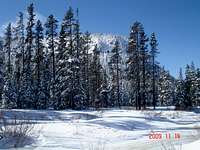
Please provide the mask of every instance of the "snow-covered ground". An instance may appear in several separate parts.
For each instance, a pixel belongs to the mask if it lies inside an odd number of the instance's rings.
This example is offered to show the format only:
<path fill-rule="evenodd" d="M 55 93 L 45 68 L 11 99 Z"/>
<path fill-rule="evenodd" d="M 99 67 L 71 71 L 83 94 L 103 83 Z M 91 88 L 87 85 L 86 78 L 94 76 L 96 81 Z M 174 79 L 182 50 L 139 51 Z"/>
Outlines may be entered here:
<path fill-rule="evenodd" d="M 5 114 L 8 119 L 13 113 L 19 116 L 25 115 L 29 120 L 36 121 L 33 134 L 31 135 L 34 140 L 34 142 L 23 148 L 17 148 L 23 150 L 31 149 L 42 150 L 103 150 L 143 150 L 147 149 L 154 150 L 160 149 L 167 150 L 171 149 L 184 150 L 198 150 L 200 146 L 200 114 L 198 113 L 182 111 L 165 110 L 149 111 L 121 110 L 116 109 L 114 110 L 92 111 L 74 111 L 70 110 L 62 111 L 51 111 L 53 110 L 46 111 L 18 110 L 6 111 Z M 162 135 L 162 139 L 152 139 L 152 133 Z M 5 148 L 6 143 L 1 143 L 0 139 L 0 148 Z M 170 134 L 170 139 L 166 138 L 166 134 Z M 174 137 L 175 134 L 180 136 Z"/>

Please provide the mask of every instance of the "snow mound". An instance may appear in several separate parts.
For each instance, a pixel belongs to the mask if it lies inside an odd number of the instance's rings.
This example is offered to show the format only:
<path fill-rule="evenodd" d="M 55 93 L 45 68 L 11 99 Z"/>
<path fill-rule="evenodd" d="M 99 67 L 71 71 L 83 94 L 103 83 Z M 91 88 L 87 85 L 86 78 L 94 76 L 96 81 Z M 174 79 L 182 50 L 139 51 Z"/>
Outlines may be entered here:
<path fill-rule="evenodd" d="M 93 149 L 106 150 L 116 150 L 114 149 L 126 150 L 141 149 L 139 150 L 148 149 L 152 150 L 159 149 L 163 149 L 165 146 L 180 149 L 181 145 L 185 150 L 192 145 L 194 147 L 199 144 L 200 132 L 200 114 L 198 113 L 182 111 L 165 110 L 149 111 L 121 110 L 114 110 L 91 111 L 75 111 L 71 110 L 59 111 L 55 111 L 51 110 L 47 111 L 21 110 L 10 110 L 5 112 L 7 118 L 11 117 L 13 113 L 20 115 L 21 114 L 28 116 L 33 121 L 37 120 L 36 125 L 35 133 L 38 134 L 37 142 L 33 143 L 26 147 L 22 148 L 24 150 L 29 149 L 46 150 L 60 150 L 64 149 L 71 150 L 89 150 Z M 150 133 L 158 133 L 156 132 L 162 133 L 163 139 L 158 140 L 149 138 Z M 176 133 L 180 133 L 180 138 L 176 140 L 173 136 L 169 141 L 165 137 L 166 132 L 172 135 Z M 0 142 L 0 149 L 2 146 Z"/>

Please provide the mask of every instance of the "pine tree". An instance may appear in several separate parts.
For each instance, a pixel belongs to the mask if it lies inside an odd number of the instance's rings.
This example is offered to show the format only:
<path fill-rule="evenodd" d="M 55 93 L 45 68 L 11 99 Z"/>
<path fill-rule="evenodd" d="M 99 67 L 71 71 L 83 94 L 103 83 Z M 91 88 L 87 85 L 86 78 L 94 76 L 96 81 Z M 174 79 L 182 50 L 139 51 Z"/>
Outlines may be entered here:
<path fill-rule="evenodd" d="M 121 77 L 120 77 L 122 72 L 121 63 L 122 59 L 120 55 L 121 50 L 120 48 L 119 41 L 116 41 L 115 44 L 114 48 L 111 51 L 111 55 L 109 65 L 110 71 L 111 69 L 112 83 L 112 90 L 111 88 L 112 93 L 112 97 L 113 101 L 117 101 L 117 103 L 116 103 L 120 108 L 121 102 L 121 85 L 120 83 Z"/>
<path fill-rule="evenodd" d="M 152 62 L 151 67 L 152 65 L 152 74 L 151 72 L 152 76 L 152 88 L 153 106 L 155 110 L 157 100 L 156 97 L 157 99 L 156 91 L 157 87 L 156 89 L 156 63 L 155 59 L 158 53 L 157 45 L 158 46 L 157 40 L 155 34 L 156 33 L 152 33 L 150 41 L 151 50 L 150 52 L 152 61 L 150 62 Z"/>
<path fill-rule="evenodd" d="M 183 109 L 184 107 L 184 95 L 185 97 L 184 92 L 185 92 L 184 85 L 185 84 L 184 81 L 182 73 L 182 69 L 180 69 L 179 75 L 178 79 L 176 83 L 176 100 L 174 105 L 176 106 L 176 109 Z"/>
<path fill-rule="evenodd" d="M 46 25 L 45 23 L 46 31 L 46 37 L 48 44 L 48 49 L 50 50 L 51 56 L 52 66 L 51 64 L 52 72 L 52 80 L 51 84 L 52 98 L 54 102 L 55 99 L 55 91 L 56 91 L 55 89 L 56 85 L 55 87 L 56 77 L 56 63 L 55 50 L 57 45 L 56 41 L 57 33 L 57 28 L 58 24 L 57 26 L 58 21 L 55 19 L 53 15 L 50 15 L 47 20 Z"/>
<path fill-rule="evenodd" d="M 142 80 L 141 78 L 142 83 L 141 90 L 141 100 L 143 101 L 142 104 L 144 109 L 146 109 L 147 93 L 147 88 L 148 90 L 147 85 L 148 87 L 147 82 L 147 69 L 149 56 L 147 48 L 147 44 L 145 43 L 149 40 L 148 39 L 144 31 L 144 29 L 142 29 L 142 32 L 140 34 L 140 50 L 141 64 Z M 139 104 L 139 109 L 141 109 L 141 101 Z"/>
<path fill-rule="evenodd" d="M 57 77 L 57 94 L 56 92 L 57 97 L 56 106 L 57 104 L 57 109 L 62 109 L 68 107 L 72 108 L 73 109 L 75 108 L 74 101 L 74 88 L 75 90 L 74 74 L 76 69 L 75 67 L 77 64 L 77 60 L 75 59 L 76 53 L 74 45 L 74 26 L 76 25 L 72 8 L 70 7 L 65 16 L 62 23 L 59 37 L 59 41 L 57 58 L 58 62 L 57 61 L 58 66 Z"/>
<path fill-rule="evenodd" d="M 186 76 L 185 83 L 185 101 L 184 103 L 186 108 L 190 108 L 194 105 L 195 101 L 195 94 L 196 86 L 195 88 L 196 76 L 196 72 L 195 67 L 193 61 L 191 65 L 187 65 L 186 67 L 185 76 Z"/>
<path fill-rule="evenodd" d="M 21 12 L 19 12 L 18 19 L 16 25 L 13 30 L 14 35 L 13 36 L 13 43 L 15 43 L 14 49 L 15 55 L 15 62 L 14 81 L 16 87 L 17 101 L 17 108 L 22 108 L 22 104 L 21 93 L 22 83 L 21 81 L 23 76 L 22 75 L 24 71 L 25 55 L 24 49 L 25 47 L 25 43 L 24 38 L 25 40 L 24 33 L 24 24 L 23 13 Z"/>
<path fill-rule="evenodd" d="M 135 22 L 131 28 L 127 51 L 125 55 L 120 55 L 121 51 L 120 43 L 117 39 L 114 46 L 109 56 L 107 48 L 100 44 L 100 48 L 104 48 L 104 54 L 101 53 L 101 49 L 96 45 L 91 53 L 92 41 L 89 31 L 82 35 L 80 30 L 80 26 L 77 9 L 77 15 L 76 17 L 73 10 L 70 6 L 62 22 L 59 35 L 57 35 L 58 22 L 53 15 L 49 16 L 45 25 L 45 39 L 44 39 L 42 22 L 38 20 L 35 26 L 35 16 L 33 3 L 27 8 L 28 14 L 26 30 L 26 36 L 25 31 L 23 12 L 20 12 L 15 26 L 13 27 L 9 23 L 5 33 L 4 45 L 0 39 L 0 107 L 10 108 L 41 109 L 51 108 L 58 109 L 64 109 L 68 108 L 75 109 L 82 109 L 90 107 L 102 107 L 128 105 L 135 105 L 136 109 L 147 108 L 151 99 L 154 109 L 157 105 L 167 106 L 175 103 L 176 109 L 192 108 L 200 105 L 200 69 L 195 68 L 194 63 L 186 66 L 185 79 L 183 79 L 182 71 L 180 71 L 179 79 L 175 80 L 166 69 L 160 67 L 156 59 L 158 52 L 158 45 L 155 33 L 152 33 L 150 40 L 150 53 L 148 50 L 147 43 L 148 39 L 145 33 L 143 26 L 140 22 Z M 106 58 L 102 67 L 102 55 L 108 55 L 110 59 L 108 64 L 108 56 Z M 127 60 L 123 58 L 127 55 Z M 123 70 L 126 66 L 126 72 Z M 126 64 L 122 63 L 126 60 Z"/>
<path fill-rule="evenodd" d="M 19 12 L 18 19 L 16 23 L 16 25 L 13 30 L 14 30 L 13 41 L 15 44 L 14 51 L 20 56 L 19 58 L 20 64 L 22 69 L 19 70 L 23 71 L 24 70 L 24 66 L 25 56 L 24 52 L 25 44 L 24 29 L 24 20 L 23 13 L 21 12 Z"/>
<path fill-rule="evenodd" d="M 199 67 L 196 71 L 196 83 L 195 88 L 196 86 L 195 95 L 195 104 L 194 105 L 195 107 L 200 106 L 200 70 Z"/>
<path fill-rule="evenodd" d="M 196 69 L 194 63 L 195 62 L 192 62 L 190 68 L 190 73 L 191 87 L 191 92 L 190 90 L 191 94 L 190 92 L 192 102 L 192 106 L 195 106 L 196 100 L 196 94 L 195 96 L 196 88 L 197 88 L 196 85 L 197 78 L 196 73 Z"/>
<path fill-rule="evenodd" d="M 100 90 L 100 103 L 99 107 L 103 108 L 104 107 L 108 107 L 109 105 L 110 94 L 110 90 L 108 80 L 108 76 L 106 72 L 106 69 L 103 69 L 103 75 L 102 84 Z"/>
<path fill-rule="evenodd" d="M 38 20 L 36 24 L 35 31 L 36 29 L 35 36 L 35 50 L 36 48 L 34 61 L 35 63 L 34 74 L 34 92 L 35 96 L 34 105 L 34 109 L 42 108 L 46 108 L 46 106 L 44 104 L 44 93 L 42 85 L 42 79 L 44 67 L 43 65 L 44 61 L 44 53 L 43 51 L 44 47 L 43 42 L 44 38 L 43 33 L 43 29 L 42 24 L 40 20 Z"/>
<path fill-rule="evenodd" d="M 73 11 L 71 7 L 70 7 L 65 16 L 62 23 L 59 41 L 57 60 L 58 60 L 58 84 L 59 90 L 57 90 L 60 95 L 58 99 L 57 104 L 61 106 L 60 110 L 61 109 L 64 108 L 69 107 L 73 109 L 80 109 L 80 107 L 76 105 L 82 105 L 85 98 L 85 94 L 82 88 L 82 85 L 80 77 L 80 62 L 81 58 L 80 56 L 83 48 L 82 45 L 82 41 L 78 19 L 75 19 Z"/>
<path fill-rule="evenodd" d="M 21 77 L 22 73 L 21 66 L 21 53 L 16 52 L 15 59 L 15 68 L 13 76 L 14 76 L 13 79 L 14 84 L 16 91 L 16 107 L 18 108 L 22 108 L 21 97 Z"/>
<path fill-rule="evenodd" d="M 186 75 L 185 84 L 185 96 L 184 100 L 185 98 L 184 104 L 186 108 L 189 107 L 193 106 L 192 105 L 190 92 L 191 90 L 191 86 L 190 71 L 190 66 L 188 65 L 186 66 L 185 77 Z"/>
<path fill-rule="evenodd" d="M 5 81 L 4 91 L 5 107 L 8 108 L 15 108 L 16 106 L 16 93 L 14 84 L 13 79 L 13 71 L 12 58 L 12 45 L 11 47 L 12 41 L 12 30 L 11 23 L 9 23 L 6 29 L 5 35 L 5 39 L 4 50 L 6 52 L 7 60 L 6 64 Z"/>
<path fill-rule="evenodd" d="M 67 79 L 65 78 L 67 69 L 66 62 L 67 58 L 66 60 L 65 46 L 66 48 L 65 35 L 64 27 L 62 26 L 61 25 L 61 30 L 59 36 L 58 49 L 56 50 L 57 52 L 56 58 L 57 62 L 56 80 L 56 88 L 55 97 L 56 97 L 54 101 L 54 108 L 57 109 L 62 109 L 64 108 L 66 104 L 65 103 L 67 97 L 67 93 L 63 93 L 63 90 L 67 88 Z"/>
<path fill-rule="evenodd" d="M 33 4 L 30 4 L 27 9 L 28 13 L 28 18 L 26 30 L 27 33 L 26 38 L 26 43 L 25 60 L 24 68 L 23 79 L 22 96 L 23 103 L 23 107 L 28 108 L 33 108 L 34 99 L 34 95 L 33 78 L 33 73 L 32 75 L 33 67 L 32 59 L 33 47 L 33 43 L 34 35 L 33 28 L 35 24 L 34 21 L 35 21 L 35 17 Z"/>
<path fill-rule="evenodd" d="M 52 108 L 56 108 L 56 102 L 55 104 L 56 100 L 55 99 L 52 101 L 50 101 L 51 96 L 50 92 L 51 88 L 51 83 L 52 75 L 50 61 L 51 63 L 51 56 L 47 49 L 46 50 L 45 54 L 44 52 L 43 66 L 42 81 L 41 80 L 42 85 L 42 89 L 44 94 L 44 108 L 48 108 L 48 107 Z"/>
<path fill-rule="evenodd" d="M 83 36 L 82 40 L 83 46 L 82 51 L 82 55 L 80 65 L 82 79 L 81 83 L 82 82 L 83 89 L 86 95 L 86 107 L 89 107 L 90 95 L 90 85 L 89 87 L 90 80 L 89 71 L 89 67 L 91 60 L 91 54 L 89 54 L 90 46 L 90 45 L 92 41 L 91 42 L 91 37 L 89 32 L 86 32 Z"/>
<path fill-rule="evenodd" d="M 195 94 L 197 86 L 196 85 L 197 78 L 195 64 L 194 66 L 194 62 L 192 62 L 190 68 L 190 72 L 191 86 L 191 94 L 192 106 L 195 106 L 196 100 L 196 95 Z"/>
<path fill-rule="evenodd" d="M 83 88 L 82 72 L 82 66 L 86 64 L 82 64 L 83 62 L 82 63 L 84 48 L 84 46 L 82 34 L 80 31 L 80 26 L 78 16 L 78 8 L 77 10 L 77 15 L 76 22 L 74 28 L 74 37 L 75 35 L 74 42 L 74 47 L 75 53 L 72 63 L 73 76 L 74 86 L 73 93 L 73 97 L 75 105 L 75 109 L 85 109 L 86 103 L 86 94 L 84 89 Z"/>
<path fill-rule="evenodd" d="M 168 71 L 166 71 L 163 67 L 160 72 L 159 85 L 158 89 L 159 93 L 158 98 L 159 96 L 159 102 L 160 106 L 168 106 L 172 105 L 172 103 L 174 99 L 174 85 L 173 80 L 170 75 Z"/>
<path fill-rule="evenodd" d="M 135 102 L 136 109 L 141 109 L 141 71 L 141 36 L 144 31 L 142 24 L 138 22 L 135 22 L 132 27 L 129 39 L 128 49 L 127 54 L 128 52 L 127 69 L 127 73 L 128 79 L 130 82 L 131 90 L 130 94 L 133 102 L 134 100 Z"/>
<path fill-rule="evenodd" d="M 11 48 L 12 40 L 12 34 L 11 23 L 9 23 L 6 29 L 5 36 L 5 37 L 4 52 L 5 50 L 7 54 L 7 58 L 6 69 L 8 78 L 10 79 L 12 78 L 12 74 L 13 68 L 11 60 L 12 60 L 12 53 L 11 55 L 12 51 L 12 46 Z"/>
<path fill-rule="evenodd" d="M 99 97 L 100 95 L 100 90 L 102 83 L 103 79 L 102 78 L 102 69 L 103 69 L 100 62 L 100 50 L 99 52 L 98 48 L 96 44 L 93 51 L 92 61 L 90 65 L 90 89 L 91 95 L 90 93 L 91 97 L 90 106 L 96 107 L 100 101 Z"/>
<path fill-rule="evenodd" d="M 5 54 L 3 50 L 3 41 L 0 40 L 0 107 L 2 107 L 3 103 L 3 97 L 4 89 L 3 91 L 4 86 L 4 82 L 5 68 Z"/>

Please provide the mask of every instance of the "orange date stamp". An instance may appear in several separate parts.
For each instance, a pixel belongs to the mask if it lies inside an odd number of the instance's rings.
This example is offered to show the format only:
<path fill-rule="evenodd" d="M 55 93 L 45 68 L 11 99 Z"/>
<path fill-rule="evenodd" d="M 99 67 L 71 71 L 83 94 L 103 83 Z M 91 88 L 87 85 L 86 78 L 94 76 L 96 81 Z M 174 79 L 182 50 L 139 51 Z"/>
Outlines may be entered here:
<path fill-rule="evenodd" d="M 165 139 L 168 140 L 172 139 L 179 140 L 181 138 L 181 134 L 177 132 L 172 133 L 168 132 L 164 133 L 160 132 L 151 132 L 149 135 L 149 139 L 152 140 L 161 140 Z"/>

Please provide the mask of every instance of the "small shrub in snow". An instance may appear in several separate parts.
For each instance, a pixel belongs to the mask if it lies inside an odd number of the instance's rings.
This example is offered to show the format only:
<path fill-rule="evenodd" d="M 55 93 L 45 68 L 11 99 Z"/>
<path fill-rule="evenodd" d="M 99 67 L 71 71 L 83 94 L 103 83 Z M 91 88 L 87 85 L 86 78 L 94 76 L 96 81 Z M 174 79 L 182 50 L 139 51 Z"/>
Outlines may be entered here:
<path fill-rule="evenodd" d="M 165 141 L 161 142 L 161 150 L 179 150 L 178 147 L 180 146 L 181 148 L 181 145 L 178 146 L 177 144 L 177 148 L 174 143 L 174 141 L 173 143 L 170 139 L 169 141 L 163 142 Z"/>
<path fill-rule="evenodd" d="M 30 139 L 30 136 L 34 127 L 34 125 L 30 122 L 31 121 L 27 119 L 26 120 L 24 116 L 20 116 L 20 117 L 14 114 L 9 119 L 4 116 L 3 112 L 1 112 L 0 115 L 0 142 L 2 145 L 2 142 L 4 146 L 8 145 L 10 147 L 8 148 L 16 147 L 20 147 L 24 145 L 27 139 Z"/>
<path fill-rule="evenodd" d="M 82 145 L 81 149 L 86 150 L 106 150 L 106 142 L 101 140 L 98 140 L 100 141 L 89 143 L 88 145 L 84 146 Z"/>

